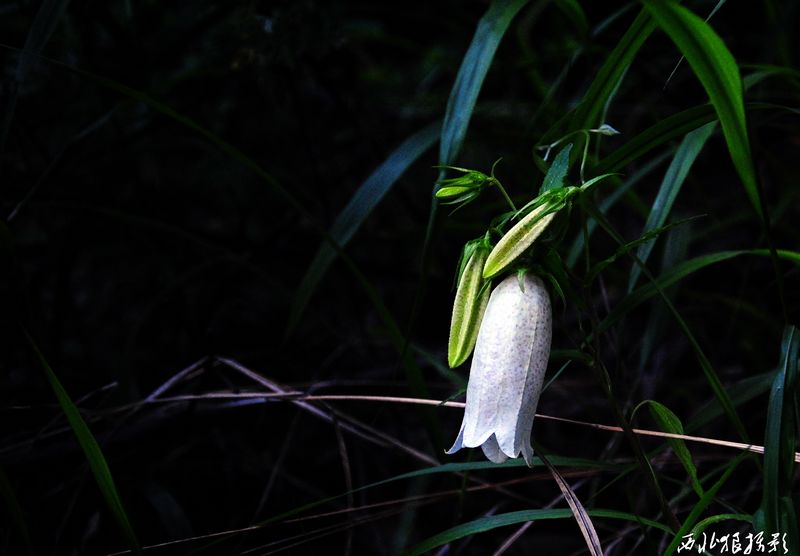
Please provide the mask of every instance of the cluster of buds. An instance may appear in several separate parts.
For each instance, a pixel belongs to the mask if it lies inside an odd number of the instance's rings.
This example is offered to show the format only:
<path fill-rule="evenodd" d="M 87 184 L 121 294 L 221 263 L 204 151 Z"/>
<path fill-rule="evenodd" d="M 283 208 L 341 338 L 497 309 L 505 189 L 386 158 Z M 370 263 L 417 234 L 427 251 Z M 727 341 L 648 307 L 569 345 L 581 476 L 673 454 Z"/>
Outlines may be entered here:
<path fill-rule="evenodd" d="M 611 174 L 605 174 L 583 181 L 583 164 L 587 155 L 585 147 L 581 167 L 581 186 L 569 186 L 564 183 L 570 160 L 571 143 L 560 151 L 551 165 L 536 198 L 518 210 L 492 171 L 490 176 L 473 170 L 449 167 L 463 174 L 457 177 L 439 181 L 436 197 L 446 203 L 463 205 L 475 199 L 485 187 L 496 185 L 513 211 L 496 219 L 497 224 L 485 236 L 466 245 L 459 266 L 457 289 L 452 316 L 448 349 L 448 363 L 452 368 L 461 365 L 474 353 L 468 382 L 464 418 L 455 443 L 447 453 L 451 454 L 465 447 L 472 448 L 480 446 L 489 460 L 499 463 L 522 455 L 528 464 L 532 463 L 531 433 L 535 412 L 542 389 L 549 356 L 552 331 L 552 311 L 550 297 L 541 277 L 534 275 L 522 258 L 563 209 L 570 207 L 576 197 Z M 572 133 L 612 135 L 618 132 L 605 123 L 599 129 L 581 130 Z M 491 234 L 515 220 L 515 224 L 492 247 Z M 492 291 L 492 282 L 507 274 Z M 562 142 L 563 138 L 547 147 L 548 151 Z M 553 278 L 557 293 L 561 293 L 559 284 Z"/>
<path fill-rule="evenodd" d="M 490 250 L 487 237 L 468 243 L 463 253 L 451 323 L 448 359 L 451 368 L 460 365 L 474 352 L 468 384 L 464 417 L 455 443 L 447 453 L 451 454 L 464 447 L 481 447 L 488 460 L 499 463 L 522 454 L 528 464 L 533 460 L 530 436 L 549 356 L 552 330 L 552 312 L 550 298 L 542 279 L 528 272 L 510 274 L 490 292 L 491 279 L 508 270 L 535 241 L 555 217 L 558 205 L 543 202 L 525 216 Z"/>

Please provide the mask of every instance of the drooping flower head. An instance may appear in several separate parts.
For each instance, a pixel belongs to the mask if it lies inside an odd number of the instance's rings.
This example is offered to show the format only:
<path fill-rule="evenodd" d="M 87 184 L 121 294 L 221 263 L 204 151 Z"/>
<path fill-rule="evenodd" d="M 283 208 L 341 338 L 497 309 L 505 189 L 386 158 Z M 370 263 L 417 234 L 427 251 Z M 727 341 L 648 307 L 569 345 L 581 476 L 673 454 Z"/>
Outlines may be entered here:
<path fill-rule="evenodd" d="M 457 439 L 448 454 L 454 453 L 463 447 L 481 447 L 489 460 L 499 463 L 522 454 L 526 462 L 531 465 L 533 453 L 530 441 L 533 421 L 541 390 L 549 356 L 552 331 L 552 312 L 550 299 L 542 279 L 527 272 L 522 278 L 512 274 L 499 283 L 492 292 L 481 323 L 474 352 L 467 390 L 465 414 Z"/>

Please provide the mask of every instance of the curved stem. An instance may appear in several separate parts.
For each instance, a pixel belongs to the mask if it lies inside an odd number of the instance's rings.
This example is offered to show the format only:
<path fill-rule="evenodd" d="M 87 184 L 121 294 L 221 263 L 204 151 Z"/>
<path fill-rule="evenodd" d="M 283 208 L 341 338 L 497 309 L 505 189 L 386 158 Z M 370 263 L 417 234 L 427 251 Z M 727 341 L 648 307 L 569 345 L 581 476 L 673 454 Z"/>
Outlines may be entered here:
<path fill-rule="evenodd" d="M 497 186 L 501 192 L 506 201 L 514 212 L 518 212 L 517 208 L 506 191 L 505 189 L 499 181 L 495 179 L 494 182 Z"/>

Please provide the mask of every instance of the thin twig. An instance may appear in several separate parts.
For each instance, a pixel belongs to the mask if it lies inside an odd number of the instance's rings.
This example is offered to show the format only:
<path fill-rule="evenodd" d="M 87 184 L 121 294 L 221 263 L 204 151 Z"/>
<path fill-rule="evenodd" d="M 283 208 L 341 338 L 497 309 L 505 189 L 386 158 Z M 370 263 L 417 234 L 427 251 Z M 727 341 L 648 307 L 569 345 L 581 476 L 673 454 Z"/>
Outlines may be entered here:
<path fill-rule="evenodd" d="M 290 400 L 294 402 L 307 401 L 367 401 L 448 407 L 455 408 L 464 408 L 466 404 L 462 402 L 446 401 L 430 399 L 389 396 L 363 395 L 303 395 L 299 392 L 269 393 L 236 393 L 212 392 L 207 394 L 167 397 L 152 401 L 159 402 L 181 401 L 207 399 L 237 399 L 241 398 L 258 399 Z M 719 446 L 749 451 L 755 453 L 764 454 L 764 446 L 689 435 L 633 428 L 634 433 L 643 436 L 670 438 Z M 563 422 L 607 431 L 620 433 L 625 431 L 620 427 L 588 422 L 536 413 L 536 418 Z M 800 463 L 800 452 L 795 452 L 795 461 Z"/>

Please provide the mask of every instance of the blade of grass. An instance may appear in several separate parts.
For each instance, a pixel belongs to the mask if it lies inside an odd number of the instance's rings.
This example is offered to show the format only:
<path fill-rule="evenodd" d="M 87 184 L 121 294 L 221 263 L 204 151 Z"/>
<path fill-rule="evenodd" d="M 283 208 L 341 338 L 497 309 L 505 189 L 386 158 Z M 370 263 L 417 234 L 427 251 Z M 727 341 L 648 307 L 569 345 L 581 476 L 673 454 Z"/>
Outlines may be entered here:
<path fill-rule="evenodd" d="M 726 482 L 740 462 L 748 455 L 745 451 L 730 462 L 721 476 L 705 493 L 698 503 L 695 504 L 690 513 L 686 518 L 680 530 L 675 535 L 665 552 L 665 556 L 671 556 L 675 551 L 684 539 L 683 537 L 689 533 L 697 522 L 700 516 L 713 501 L 717 493 Z"/>
<path fill-rule="evenodd" d="M 732 401 L 733 405 L 737 407 L 769 391 L 775 376 L 775 371 L 772 371 L 754 376 L 748 377 L 729 387 L 728 391 Z M 722 414 L 722 410 L 718 404 L 712 402 L 699 410 L 687 424 L 686 429 L 688 431 L 696 430 Z"/>
<path fill-rule="evenodd" d="M 559 8 L 568 19 L 574 24 L 578 31 L 580 36 L 586 36 L 588 32 L 588 21 L 585 13 L 579 2 L 576 0 L 556 0 L 555 6 Z"/>
<path fill-rule="evenodd" d="M 464 523 L 444 531 L 425 540 L 409 550 L 403 553 L 403 556 L 416 556 L 443 545 L 468 536 L 506 526 L 530 521 L 554 519 L 568 519 L 573 517 L 572 510 L 565 508 L 559 509 L 544 509 L 524 510 L 485 517 Z M 605 509 L 587 510 L 589 516 L 595 518 L 606 518 L 641 523 L 647 526 L 656 528 L 668 534 L 672 532 L 668 527 L 655 521 L 628 513 Z"/>
<path fill-rule="evenodd" d="M 800 548 L 798 537 L 797 517 L 792 500 L 792 485 L 794 476 L 795 424 L 795 403 L 798 369 L 798 356 L 800 352 L 800 330 L 793 326 L 786 326 L 781 345 L 781 360 L 771 388 L 768 409 L 765 435 L 764 482 L 762 503 L 757 516 L 757 521 L 762 524 L 765 534 L 786 533 L 788 537 L 788 545 L 794 549 Z"/>
<path fill-rule="evenodd" d="M 668 408 L 664 405 L 653 400 L 645 400 L 638 405 L 634 411 L 634 415 L 640 407 L 646 405 L 652 417 L 662 431 L 674 434 L 683 435 L 684 429 L 680 419 Z M 703 493 L 703 489 L 698 479 L 697 470 L 690 453 L 685 443 L 682 439 L 672 438 L 668 438 L 668 442 L 676 456 L 683 466 L 689 476 L 692 487 L 698 496 L 702 497 Z"/>
<path fill-rule="evenodd" d="M 621 246 L 616 249 L 613 255 L 595 264 L 587 274 L 584 280 L 587 284 L 592 281 L 606 268 L 613 263 L 620 257 L 630 252 L 637 247 L 652 241 L 663 233 L 677 227 L 689 223 L 697 217 L 681 220 L 649 230 L 640 237 Z"/>
<path fill-rule="evenodd" d="M 113 515 L 121 529 L 132 551 L 138 555 L 141 551 L 140 546 L 127 514 L 123 506 L 110 470 L 106 460 L 97 442 L 77 408 L 62 385 L 32 338 L 27 331 L 23 331 L 28 342 L 45 373 L 48 381 L 86 457 L 95 480 Z"/>
<path fill-rule="evenodd" d="M 733 163 L 745 188 L 747 195 L 760 218 L 764 217 L 752 159 L 746 124 L 742 82 L 736 62 L 722 40 L 702 18 L 676 3 L 663 0 L 643 0 L 647 9 L 662 30 L 671 38 L 688 62 L 706 91 L 719 119 Z"/>
<path fill-rule="evenodd" d="M 702 520 L 695 525 L 691 532 L 694 538 L 697 538 L 708 526 L 725 521 L 740 521 L 752 523 L 752 516 L 748 514 L 718 514 Z"/>
<path fill-rule="evenodd" d="M 620 200 L 629 190 L 658 166 L 668 157 L 669 153 L 663 153 L 646 163 L 634 173 L 632 174 L 600 203 L 599 210 L 604 214 Z M 568 267 L 573 268 L 577 262 L 582 252 L 585 238 L 582 232 L 577 235 L 570 248 L 566 261 Z M 594 220 L 589 220 L 587 223 L 586 237 L 591 237 L 597 225 Z"/>
<path fill-rule="evenodd" d="M 378 204 L 407 169 L 434 144 L 439 135 L 441 124 L 437 122 L 424 128 L 411 136 L 395 149 L 383 163 L 362 183 L 333 223 L 329 233 L 341 248 L 346 245 Z M 336 257 L 336 252 L 326 240 L 320 245 L 299 286 L 291 310 L 288 327 L 289 334 L 293 331 L 320 281 Z"/>
<path fill-rule="evenodd" d="M 638 15 L 614 49 L 608 56 L 592 82 L 574 113 L 571 124 L 571 130 L 586 129 L 596 127 L 601 124 L 600 118 L 608 102 L 641 46 L 655 29 L 655 23 L 644 8 Z M 582 144 L 576 145 L 575 153 L 582 151 Z"/>
<path fill-rule="evenodd" d="M 514 17 L 529 0 L 494 0 L 485 14 L 479 22 L 471 43 L 463 59 L 448 101 L 441 133 L 439 165 L 453 165 L 463 143 L 474 108 L 485 77 L 490 67 L 499 44 Z"/>
<path fill-rule="evenodd" d="M 688 325 L 684 320 L 662 288 L 644 264 L 634 254 L 629 253 L 634 262 L 641 267 L 644 273 L 671 313 L 689 342 L 710 387 L 739 435 L 746 442 L 750 442 L 745 428 L 717 374 Z M 625 244 L 624 240 L 616 231 L 602 214 L 587 204 L 590 214 L 597 220 L 599 225 L 621 246 Z"/>
<path fill-rule="evenodd" d="M 665 118 L 645 130 L 600 161 L 590 172 L 599 174 L 619 171 L 632 162 L 651 150 L 667 142 L 682 136 L 704 125 L 717 119 L 713 107 L 709 104 L 696 106 Z M 781 109 L 786 108 L 767 103 L 753 102 L 745 104 L 746 110 Z"/>
<path fill-rule="evenodd" d="M 43 0 L 35 16 L 23 47 L 19 54 L 19 59 L 13 79 L 9 80 L 9 88 L 7 100 L 7 105 L 3 108 L 4 115 L 0 129 L 0 155 L 4 152 L 6 142 L 16 105 L 19 89 L 36 62 L 38 56 L 45 46 L 69 4 L 69 0 Z"/>
<path fill-rule="evenodd" d="M 657 294 L 659 289 L 663 289 L 708 266 L 722 262 L 743 255 L 769 256 L 769 251 L 765 249 L 753 249 L 751 250 L 740 250 L 722 251 L 699 256 L 684 262 L 662 274 L 654 283 L 649 283 L 638 288 L 623 298 L 611 311 L 599 325 L 598 331 L 603 332 L 616 323 L 633 308 Z M 800 253 L 788 250 L 779 249 L 777 252 L 779 257 L 800 266 Z"/>
<path fill-rule="evenodd" d="M 644 235 L 651 231 L 664 225 L 670 213 L 675 200 L 695 160 L 716 127 L 716 123 L 709 123 L 687 134 L 677 150 L 661 184 L 642 233 Z M 655 239 L 640 245 L 637 251 L 637 256 L 645 264 L 655 244 Z M 642 271 L 638 265 L 634 265 L 631 270 L 628 286 L 628 294 L 633 290 Z"/>
<path fill-rule="evenodd" d="M 5 503 L 9 515 L 22 540 L 22 546 L 24 546 L 27 554 L 31 555 L 35 554 L 29 531 L 21 508 L 14 489 L 2 467 L 0 467 L 0 493 Z"/>
<path fill-rule="evenodd" d="M 556 482 L 570 508 L 577 522 L 585 541 L 590 554 L 594 556 L 603 556 L 603 551 L 595 528 L 587 512 L 574 492 L 558 471 L 549 461 L 539 448 L 538 452 L 540 459 L 548 469 Z"/>
<path fill-rule="evenodd" d="M 655 368 L 651 365 L 650 359 L 653 353 L 663 344 L 662 339 L 667 320 L 666 309 L 663 304 L 656 304 L 651 310 L 644 330 L 639 357 L 639 369 Z M 676 229 L 666 237 L 660 266 L 661 270 L 669 269 L 686 260 L 689 246 L 691 242 L 692 230 L 688 225 Z M 664 290 L 672 302 L 677 294 L 678 287 L 672 287 Z M 655 365 L 659 364 L 654 361 Z"/>
<path fill-rule="evenodd" d="M 679 60 L 665 82 L 664 89 L 666 89 L 682 63 L 686 57 L 681 56 Z M 718 0 L 717 4 L 714 7 L 710 13 L 705 20 L 707 23 L 726 2 L 726 0 Z"/>
<path fill-rule="evenodd" d="M 677 3 L 664 0 L 643 0 L 644 4 L 660 27 L 673 41 L 686 59 L 703 86 L 718 116 L 731 158 L 749 199 L 764 226 L 777 282 L 777 291 L 785 323 L 789 320 L 783 289 L 783 278 L 774 245 L 767 209 L 762 200 L 762 194 L 757 179 L 749 142 L 743 97 L 743 85 L 736 61 L 722 40 L 703 19 Z"/>

